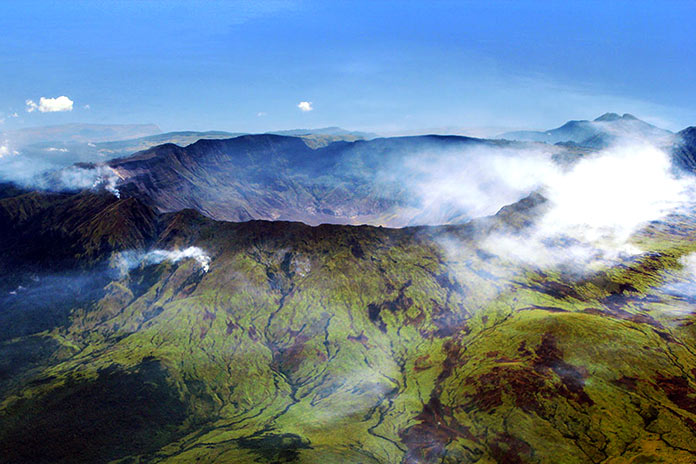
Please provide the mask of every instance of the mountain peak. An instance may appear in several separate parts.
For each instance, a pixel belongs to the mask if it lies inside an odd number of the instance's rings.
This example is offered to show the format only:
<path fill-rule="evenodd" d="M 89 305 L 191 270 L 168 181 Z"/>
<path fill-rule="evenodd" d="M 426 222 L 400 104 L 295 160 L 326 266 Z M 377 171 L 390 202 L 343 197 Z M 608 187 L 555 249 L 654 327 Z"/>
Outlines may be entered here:
<path fill-rule="evenodd" d="M 689 137 L 696 138 L 696 126 L 690 126 L 680 131 L 678 134 L 679 135 L 683 137 Z"/>
<path fill-rule="evenodd" d="M 652 139 L 661 144 L 671 136 L 671 132 L 660 128 L 639 119 L 633 115 L 628 113 L 621 115 L 611 112 L 607 112 L 593 120 L 572 120 L 557 128 L 544 131 L 521 131 L 502 134 L 498 137 L 510 140 L 543 142 L 553 144 L 561 142 L 573 142 L 580 146 L 597 149 L 607 147 L 618 138 L 623 137 L 635 136 Z"/>
<path fill-rule="evenodd" d="M 622 115 L 617 114 L 619 113 L 607 112 L 600 116 L 593 121 L 598 122 L 609 122 L 621 120 L 640 120 L 633 115 L 629 113 L 625 113 Z"/>
<path fill-rule="evenodd" d="M 606 121 L 615 121 L 621 119 L 621 117 L 618 113 L 607 112 L 600 116 L 594 120 L 595 122 Z"/>

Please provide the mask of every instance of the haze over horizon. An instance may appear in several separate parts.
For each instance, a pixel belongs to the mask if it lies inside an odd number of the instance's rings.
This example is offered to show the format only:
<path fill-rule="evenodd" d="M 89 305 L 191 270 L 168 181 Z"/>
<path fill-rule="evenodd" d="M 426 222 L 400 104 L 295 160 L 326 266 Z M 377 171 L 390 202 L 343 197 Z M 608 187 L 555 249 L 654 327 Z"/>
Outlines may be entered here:
<path fill-rule="evenodd" d="M 631 113 L 648 122 L 676 131 L 696 122 L 696 91 L 691 84 L 696 77 L 696 40 L 683 20 L 696 14 L 696 5 L 690 2 L 644 2 L 580 3 L 498 2 L 491 4 L 465 2 L 405 3 L 377 2 L 328 5 L 311 1 L 267 1 L 250 4 L 237 2 L 196 4 L 153 1 L 149 2 L 27 2 L 21 10 L 9 2 L 0 4 L 0 28 L 5 32 L 0 57 L 9 71 L 0 76 L 0 132 L 26 127 L 70 123 L 155 123 L 165 132 L 177 130 L 218 130 L 250 132 L 333 126 L 392 135 L 427 131 L 489 136 L 512 129 L 556 128 L 569 119 L 592 119 L 606 112 Z"/>

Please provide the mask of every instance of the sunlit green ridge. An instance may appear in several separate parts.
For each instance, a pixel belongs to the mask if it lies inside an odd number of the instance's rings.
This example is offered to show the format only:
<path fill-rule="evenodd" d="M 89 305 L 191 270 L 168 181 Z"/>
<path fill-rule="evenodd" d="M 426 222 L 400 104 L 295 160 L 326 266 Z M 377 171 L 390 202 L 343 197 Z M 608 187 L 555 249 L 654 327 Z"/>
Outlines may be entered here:
<path fill-rule="evenodd" d="M 621 462 L 658 456 L 671 462 L 692 462 L 696 408 L 695 357 L 689 298 L 669 291 L 669 283 L 680 281 L 680 258 L 695 249 L 692 223 L 676 218 L 669 227 L 678 227 L 679 237 L 658 223 L 637 237 L 659 252 L 584 278 L 514 265 L 477 247 L 479 237 L 494 230 L 518 230 L 535 210 L 519 207 L 493 218 L 462 226 L 398 229 L 260 222 L 218 223 L 189 211 L 163 216 L 138 212 L 137 201 L 79 195 L 57 198 L 14 197 L 0 201 L 4 217 L 15 221 L 21 214 L 28 235 L 43 203 L 68 202 L 51 229 L 84 267 L 95 291 L 69 308 L 55 326 L 36 329 L 9 305 L 4 311 L 5 327 L 26 327 L 2 342 L 2 423 L 0 441 L 6 461 L 70 461 L 75 454 L 94 461 L 118 460 L 156 462 L 536 462 Z M 196 244 L 213 257 L 207 273 L 193 260 L 138 267 L 123 277 L 99 270 L 108 252 L 136 247 L 178 248 Z M 91 222 L 67 227 L 86 205 L 110 212 Z M 108 234 L 110 243 L 96 239 L 102 230 L 111 230 L 126 217 L 140 217 L 138 225 Z M 28 274 L 42 272 L 23 256 Z M 91 254 L 95 243 L 102 243 L 99 255 Z"/>

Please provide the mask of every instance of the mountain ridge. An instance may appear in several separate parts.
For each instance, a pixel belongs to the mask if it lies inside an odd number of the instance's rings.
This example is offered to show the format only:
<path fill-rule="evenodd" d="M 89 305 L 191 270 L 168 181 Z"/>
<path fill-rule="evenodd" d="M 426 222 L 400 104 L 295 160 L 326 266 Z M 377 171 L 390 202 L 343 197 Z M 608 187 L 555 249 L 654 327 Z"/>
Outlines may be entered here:
<path fill-rule="evenodd" d="M 202 140 L 185 147 L 165 144 L 107 164 L 120 178 L 119 189 L 123 194 L 142 197 L 160 211 L 173 211 L 185 208 L 195 208 L 211 218 L 236 221 L 255 219 L 282 220 L 296 220 L 312 224 L 324 222 L 341 223 L 365 223 L 399 226 L 408 225 L 421 214 L 419 200 L 405 191 L 402 179 L 393 176 L 401 169 L 406 175 L 419 176 L 417 172 L 407 174 L 411 168 L 403 163 L 417 163 L 419 153 L 431 153 L 436 163 L 450 162 L 447 157 L 461 156 L 466 160 L 466 151 L 494 149 L 522 150 L 531 147 L 525 143 L 497 141 L 460 136 L 430 135 L 336 142 L 320 147 L 313 146 L 302 139 L 269 134 L 247 135 L 225 140 Z M 466 212 L 456 209 L 449 213 L 432 211 L 432 219 L 438 223 L 451 221 L 456 217 L 469 218 Z M 576 149 L 563 147 L 546 147 L 550 155 L 569 158 L 580 156 Z"/>
<path fill-rule="evenodd" d="M 107 124 L 85 123 L 69 123 L 58 125 L 40 126 L 17 129 L 3 132 L 5 137 L 13 140 L 14 145 L 21 146 L 27 143 L 64 142 L 100 142 L 112 139 L 116 137 L 127 138 L 150 136 L 161 133 L 161 129 L 155 124 Z"/>
<path fill-rule="evenodd" d="M 621 115 L 614 113 L 606 113 L 592 120 L 571 120 L 557 128 L 545 131 L 519 131 L 503 133 L 498 138 L 514 140 L 543 142 L 552 144 L 567 142 L 572 142 L 584 147 L 599 149 L 606 148 L 621 137 L 645 137 L 660 140 L 671 139 L 671 132 L 643 121 L 628 113 Z"/>

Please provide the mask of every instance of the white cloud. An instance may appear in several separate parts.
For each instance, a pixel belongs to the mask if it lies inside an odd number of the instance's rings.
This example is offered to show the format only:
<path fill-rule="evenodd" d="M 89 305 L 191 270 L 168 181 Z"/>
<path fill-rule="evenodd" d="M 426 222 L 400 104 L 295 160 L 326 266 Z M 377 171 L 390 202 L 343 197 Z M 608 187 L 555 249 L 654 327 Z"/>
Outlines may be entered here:
<path fill-rule="evenodd" d="M 34 101 L 30 99 L 26 100 L 26 112 L 33 112 L 37 110 L 42 113 L 49 112 L 57 112 L 72 111 L 74 102 L 69 98 L 65 96 L 61 96 L 54 98 L 41 97 L 38 104 Z"/>
<path fill-rule="evenodd" d="M 19 152 L 10 148 L 9 142 L 6 140 L 0 144 L 0 159 L 1 159 L 10 155 L 11 155 L 15 156 L 19 154 Z"/>
<path fill-rule="evenodd" d="M 88 104 L 86 104 L 82 107 L 87 110 L 91 109 L 91 106 Z"/>
<path fill-rule="evenodd" d="M 17 112 L 13 112 L 15 113 L 10 114 L 9 117 L 16 118 L 20 117 L 19 116 Z"/>
<path fill-rule="evenodd" d="M 691 183 L 688 179 L 675 177 L 667 153 L 648 143 L 629 143 L 613 147 L 581 160 L 569 170 L 557 169 L 543 169 L 523 170 L 524 175 L 537 176 L 542 193 L 550 200 L 547 211 L 534 226 L 522 235 L 495 234 L 487 238 L 483 246 L 493 253 L 529 264 L 543 266 L 561 264 L 600 266 L 643 252 L 631 242 L 632 235 L 649 221 L 658 220 L 692 202 Z M 507 182 L 510 173 L 503 172 L 502 182 Z"/>
<path fill-rule="evenodd" d="M 312 102 L 305 101 L 301 101 L 297 106 L 300 110 L 304 112 L 308 112 L 313 110 L 312 103 Z"/>
<path fill-rule="evenodd" d="M 554 173 L 556 169 L 551 161 L 551 153 L 514 149 L 494 149 L 487 147 L 473 147 L 461 152 L 457 151 L 449 152 L 433 151 L 417 152 L 410 156 L 404 158 L 402 167 L 390 165 L 383 172 L 387 182 L 398 182 L 408 187 L 410 195 L 417 200 L 417 206 L 425 214 L 419 218 L 417 222 L 435 224 L 448 222 L 453 212 L 465 213 L 466 217 L 471 218 L 495 214 L 502 206 L 514 203 L 542 185 L 544 177 Z"/>
<path fill-rule="evenodd" d="M 595 156 L 582 159 L 570 172 L 555 176 L 547 182 L 548 195 L 555 207 L 545 219 L 547 229 L 552 232 L 556 226 L 562 225 L 564 230 L 582 228 L 585 236 L 594 241 L 604 238 L 608 230 L 621 242 L 626 241 L 639 226 L 648 221 L 660 218 L 687 200 L 686 190 L 689 186 L 688 180 L 676 178 L 673 174 L 669 155 L 656 147 L 645 144 L 628 144 L 606 150 Z"/>
<path fill-rule="evenodd" d="M 265 112 L 258 112 L 257 115 L 257 117 L 263 117 L 267 115 L 267 113 Z"/>

